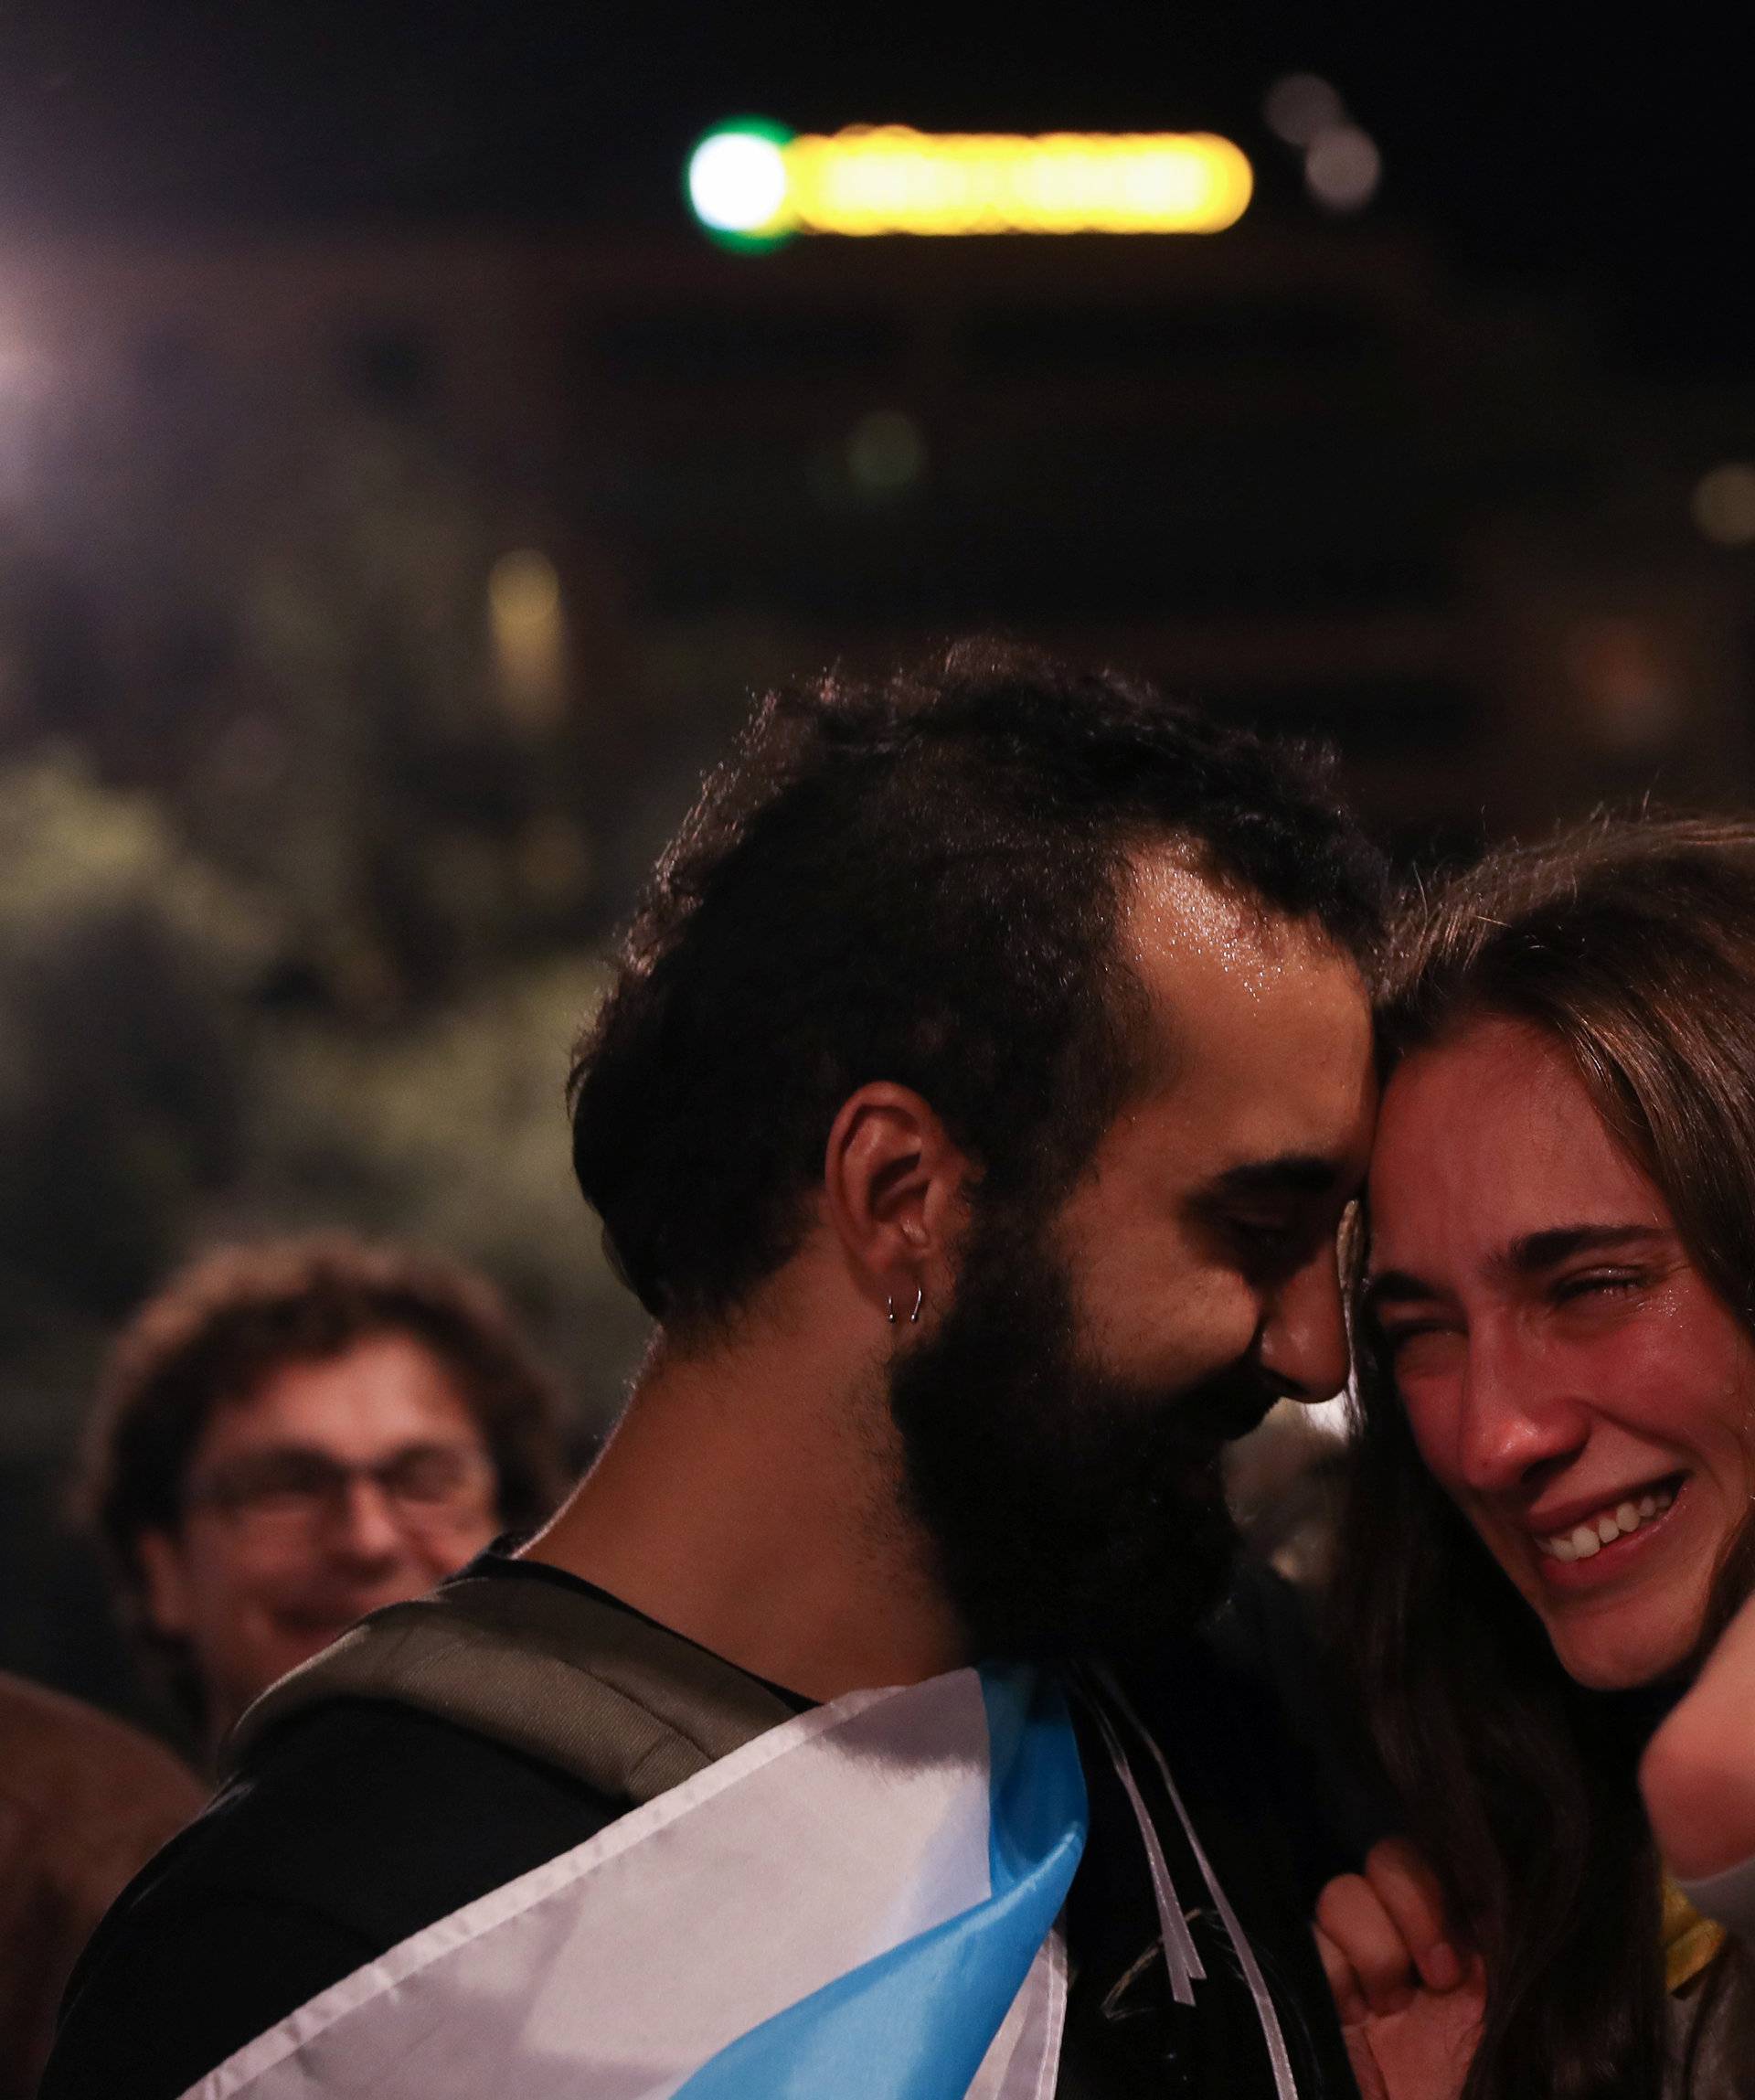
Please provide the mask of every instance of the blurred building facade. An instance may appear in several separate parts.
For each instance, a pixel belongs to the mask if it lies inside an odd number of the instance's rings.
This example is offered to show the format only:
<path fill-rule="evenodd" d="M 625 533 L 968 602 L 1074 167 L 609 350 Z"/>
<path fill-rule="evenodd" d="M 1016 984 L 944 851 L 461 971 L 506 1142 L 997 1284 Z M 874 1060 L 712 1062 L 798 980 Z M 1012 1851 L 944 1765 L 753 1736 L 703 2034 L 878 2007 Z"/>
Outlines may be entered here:
<path fill-rule="evenodd" d="M 799 241 L 772 254 L 729 254 L 702 241 L 401 234 L 40 251 L 8 259 L 1 468 L 14 640 L 6 735 L 71 731 L 181 801 L 235 805 L 332 743 L 336 782 L 362 755 L 332 724 L 279 720 L 259 657 L 278 645 L 299 687 L 401 681 L 400 762 L 454 827 L 453 889 L 509 887 L 477 933 L 488 943 L 616 914 L 690 767 L 711 752 L 750 684 L 834 657 L 878 663 L 944 633 L 993 624 L 1140 667 L 1239 717 L 1335 738 L 1365 805 L 1408 847 L 1527 824 L 1651 787 L 1676 801 L 1740 799 L 1749 785 L 1747 633 L 1755 580 L 1734 488 L 1701 528 L 1703 477 L 1755 448 L 1755 400 L 1664 397 L 1603 370 L 1577 314 L 1463 292 L 1408 237 L 1355 224 L 1291 231 L 1248 224 L 1217 239 Z M 386 938 L 417 974 L 444 968 L 445 925 L 423 931 L 418 882 Z"/>

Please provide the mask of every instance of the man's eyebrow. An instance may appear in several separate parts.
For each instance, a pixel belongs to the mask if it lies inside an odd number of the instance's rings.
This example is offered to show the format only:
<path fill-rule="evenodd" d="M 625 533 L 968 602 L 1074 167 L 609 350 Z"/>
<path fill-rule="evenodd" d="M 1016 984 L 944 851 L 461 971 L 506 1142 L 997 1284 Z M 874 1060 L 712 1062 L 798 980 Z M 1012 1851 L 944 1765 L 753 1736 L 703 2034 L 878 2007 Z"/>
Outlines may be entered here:
<path fill-rule="evenodd" d="M 1580 1253 L 1646 1246 L 1673 1238 L 1673 1233 L 1662 1227 L 1636 1223 L 1558 1226 L 1520 1237 L 1495 1258 L 1493 1266 L 1503 1274 L 1527 1280 L 1540 1275 L 1559 1263 Z M 1433 1285 L 1409 1271 L 1386 1270 L 1370 1276 L 1364 1294 L 1364 1309 L 1368 1316 L 1385 1303 L 1431 1299 L 1442 1295 Z"/>
<path fill-rule="evenodd" d="M 1288 1154 L 1263 1160 L 1245 1162 L 1224 1171 L 1211 1181 L 1203 1194 L 1211 1199 L 1285 1195 L 1321 1196 L 1332 1192 L 1340 1181 L 1344 1170 L 1335 1159 L 1314 1155 Z"/>
<path fill-rule="evenodd" d="M 223 1467 L 239 1462 L 288 1459 L 313 1460 L 346 1469 L 353 1462 L 343 1459 L 320 1444 L 289 1438 L 244 1447 L 216 1462 Z M 463 1448 L 456 1439 L 435 1434 L 413 1437 L 390 1447 L 377 1463 L 393 1462 L 410 1456 Z"/>

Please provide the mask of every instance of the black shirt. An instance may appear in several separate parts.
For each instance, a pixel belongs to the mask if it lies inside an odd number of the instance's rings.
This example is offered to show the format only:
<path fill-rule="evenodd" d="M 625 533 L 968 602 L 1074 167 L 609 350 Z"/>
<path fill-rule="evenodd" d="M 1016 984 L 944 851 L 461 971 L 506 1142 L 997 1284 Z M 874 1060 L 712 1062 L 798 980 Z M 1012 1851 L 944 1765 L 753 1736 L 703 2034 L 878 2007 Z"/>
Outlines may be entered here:
<path fill-rule="evenodd" d="M 553 1766 L 461 1726 L 391 1703 L 351 1699 L 316 1708 L 271 1732 L 196 1824 L 167 1846 L 116 1903 L 75 1971 L 40 2100 L 176 2100 L 226 2058 L 320 1992 L 437 1919 L 595 1835 L 629 1807 Z M 1133 1813 L 1094 1731 L 1080 1722 L 1092 1828 L 1068 1907 L 1071 1989 L 1058 2094 L 1066 2100 L 1119 2100 L 1181 2094 L 1270 2100 L 1274 2091 L 1254 2006 L 1149 1758 L 1133 1760 L 1209 1973 L 1192 2010 L 1173 2004 L 1154 1947 L 1159 1927 Z M 1354 2092 L 1307 1931 L 1310 1900 L 1285 1841 L 1285 1775 L 1260 1769 L 1272 1731 L 1211 1658 L 1192 1649 L 1134 1690 L 1168 1756 L 1200 1834 L 1271 1982 L 1305 2098 Z M 489 1552 L 469 1572 L 591 1589 L 549 1565 Z M 1162 1711 L 1167 1700 L 1183 1718 L 1166 1742 Z M 811 1702 L 771 1686 L 800 1711 Z"/>

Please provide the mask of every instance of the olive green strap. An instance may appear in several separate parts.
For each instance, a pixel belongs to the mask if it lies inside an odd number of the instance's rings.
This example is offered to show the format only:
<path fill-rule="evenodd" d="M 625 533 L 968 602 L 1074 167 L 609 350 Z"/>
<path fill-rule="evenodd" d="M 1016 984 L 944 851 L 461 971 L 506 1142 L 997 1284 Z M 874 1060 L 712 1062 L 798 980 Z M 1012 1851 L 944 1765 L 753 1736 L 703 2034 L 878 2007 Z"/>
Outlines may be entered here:
<path fill-rule="evenodd" d="M 580 1592 L 535 1580 L 463 1576 L 426 1597 L 381 1609 L 262 1694 L 243 1715 L 224 1747 L 224 1767 L 233 1771 L 265 1733 L 296 1714 L 337 1699 L 388 1700 L 460 1724 L 570 1773 L 601 1792 L 638 1805 L 673 1787 L 789 1717 L 792 1709 L 760 1683 L 693 1644 L 624 1609 Z"/>

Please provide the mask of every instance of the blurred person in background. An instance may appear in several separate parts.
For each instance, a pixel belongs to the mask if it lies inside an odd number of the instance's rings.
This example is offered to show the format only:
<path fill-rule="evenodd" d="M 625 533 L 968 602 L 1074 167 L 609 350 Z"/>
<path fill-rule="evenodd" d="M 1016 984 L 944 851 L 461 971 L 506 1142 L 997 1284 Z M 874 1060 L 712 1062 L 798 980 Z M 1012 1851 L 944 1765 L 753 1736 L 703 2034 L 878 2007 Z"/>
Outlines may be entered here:
<path fill-rule="evenodd" d="M 118 1893 L 157 1849 L 197 1814 L 206 1795 L 200 1781 L 165 1747 L 136 1729 L 83 1702 L 7 1673 L 0 1673 L 0 2100 L 30 2100 L 49 2046 L 57 2006 L 69 1973 L 92 1929 Z"/>
<path fill-rule="evenodd" d="M 440 1256 L 334 1238 L 222 1248 L 178 1274 L 139 1309 L 115 1344 L 99 1391 L 84 1497 L 119 1583 L 126 1615 L 209 1754 L 250 1700 L 374 1608 L 422 1594 L 505 1531 L 527 1533 L 552 1509 L 567 1482 L 558 1395 L 491 1285 Z"/>
<path fill-rule="evenodd" d="M 1755 2092 L 1755 1992 L 1750 1955 L 1701 1912 L 1746 1916 L 1719 1876 L 1755 1848 L 1755 1633 L 1744 1613 L 1722 1657 L 1700 1665 L 1755 1576 L 1755 825 L 1699 820 L 1611 824 L 1492 858 L 1417 911 L 1396 954 L 1378 1019 L 1388 1074 L 1370 1177 L 1358 1331 L 1361 1416 L 1339 1588 L 1378 1740 L 1414 1843 L 1393 1839 L 1324 1895 L 1318 1921 L 1362 2080 L 1396 2099 L 1722 2099 Z M 1656 1835 L 1638 1791 L 1642 1754 Z"/>
<path fill-rule="evenodd" d="M 432 1598 L 391 1608 L 269 1695 L 245 1721 L 234 1780 L 198 1827 L 110 1914 L 71 1988 L 45 2100 L 173 2100 L 208 2076 L 252 2100 L 366 2088 L 388 2100 L 710 2092 L 1317 2100 L 1352 2086 L 1285 1839 L 1311 1782 L 1202 1639 L 1234 1557 L 1220 1455 L 1282 1398 L 1324 1400 L 1346 1376 L 1335 1230 L 1363 1174 L 1375 1094 L 1363 964 L 1377 928 L 1382 867 L 1318 769 L 1125 680 L 980 644 L 878 684 L 835 678 L 770 696 L 661 862 L 572 1076 L 578 1178 L 658 1333 L 615 1434 L 562 1514 L 519 1554 L 486 1553 Z"/>

